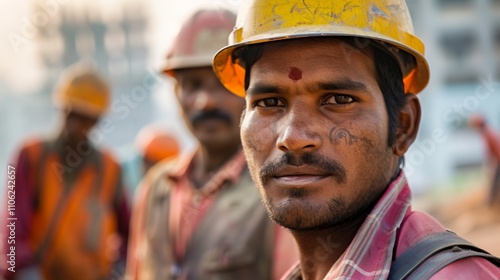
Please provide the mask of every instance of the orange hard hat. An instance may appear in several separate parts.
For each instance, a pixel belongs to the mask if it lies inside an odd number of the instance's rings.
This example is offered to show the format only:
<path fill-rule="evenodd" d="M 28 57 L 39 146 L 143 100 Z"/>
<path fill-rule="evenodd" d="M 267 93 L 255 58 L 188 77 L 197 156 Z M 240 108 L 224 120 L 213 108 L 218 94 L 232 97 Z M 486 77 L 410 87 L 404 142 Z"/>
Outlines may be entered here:
<path fill-rule="evenodd" d="M 180 153 L 180 149 L 178 141 L 170 132 L 157 126 L 150 126 L 142 129 L 138 134 L 136 138 L 136 145 L 138 149 L 142 155 L 145 159 L 151 162 L 158 162 L 162 160 L 176 157 Z"/>
<path fill-rule="evenodd" d="M 81 63 L 77 63 L 67 68 L 61 75 L 58 86 L 54 94 L 54 98 L 57 105 L 68 110 L 77 112 L 84 115 L 97 118 L 104 114 L 108 109 L 110 103 L 111 95 L 110 89 L 108 84 L 104 79 L 92 66 Z"/>
<path fill-rule="evenodd" d="M 221 48 L 227 45 L 228 37 L 234 26 L 236 19 L 236 15 L 228 10 L 200 10 L 196 12 L 184 23 L 175 39 L 171 48 L 167 55 L 166 60 L 162 68 L 162 72 L 174 77 L 174 70 L 178 69 L 200 67 L 211 67 L 214 54 Z"/>

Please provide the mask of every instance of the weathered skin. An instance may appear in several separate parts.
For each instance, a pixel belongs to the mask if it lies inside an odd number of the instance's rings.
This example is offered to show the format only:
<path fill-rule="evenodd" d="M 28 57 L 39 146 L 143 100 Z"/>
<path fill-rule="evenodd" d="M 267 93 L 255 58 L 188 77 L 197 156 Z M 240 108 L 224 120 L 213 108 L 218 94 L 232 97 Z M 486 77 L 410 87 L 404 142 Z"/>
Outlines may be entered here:
<path fill-rule="evenodd" d="M 321 279 L 350 243 L 360 225 L 399 168 L 398 158 L 404 154 L 416 135 L 420 113 L 419 101 L 413 96 L 408 97 L 408 103 L 399 115 L 401 126 L 397 132 L 395 143 L 391 148 L 388 144 L 388 116 L 382 93 L 377 83 L 375 69 L 371 53 L 359 51 L 334 38 L 322 41 L 305 39 L 266 46 L 262 56 L 252 67 L 248 89 L 246 93 L 246 108 L 241 127 L 242 142 L 252 175 L 258 186 L 264 203 L 272 219 L 278 223 L 292 230 L 301 251 L 301 259 L 307 259 L 314 253 L 311 248 L 318 248 L 315 237 L 329 235 L 340 245 L 328 253 L 328 257 L 306 272 L 308 279 Z M 348 57 L 343 54 L 346 48 L 352 48 Z M 301 80 L 296 74 L 301 70 Z"/>

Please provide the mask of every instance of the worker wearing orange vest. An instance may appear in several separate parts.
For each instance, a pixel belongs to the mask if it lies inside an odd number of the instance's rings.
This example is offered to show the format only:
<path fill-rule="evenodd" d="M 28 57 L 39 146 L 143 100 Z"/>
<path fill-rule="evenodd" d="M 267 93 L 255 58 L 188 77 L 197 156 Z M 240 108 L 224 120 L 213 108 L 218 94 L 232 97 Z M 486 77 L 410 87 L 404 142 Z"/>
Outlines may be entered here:
<path fill-rule="evenodd" d="M 167 57 L 163 72 L 174 81 L 176 95 L 187 125 L 200 144 L 196 151 L 175 161 L 153 167 L 138 187 L 133 213 L 127 265 L 127 279 L 261 279 L 278 279 L 297 259 L 297 250 L 289 232 L 273 223 L 266 214 L 248 172 L 239 137 L 239 120 L 244 104 L 244 99 L 233 95 L 221 86 L 211 68 L 211 60 L 216 51 L 227 43 L 227 38 L 234 25 L 235 15 L 229 11 L 201 10 L 190 17 L 182 27 Z"/>
<path fill-rule="evenodd" d="M 110 91 L 106 82 L 91 68 L 82 64 L 76 64 L 64 72 L 54 98 L 63 112 L 63 125 L 58 135 L 50 139 L 31 139 L 25 142 L 19 152 L 16 165 L 15 214 L 15 244 L 8 244 L 4 249 L 15 251 L 15 269 L 8 262 L 2 261 L 2 268 L 7 279 L 75 279 L 88 280 L 109 279 L 114 275 L 119 275 L 119 262 L 123 268 L 126 255 L 130 210 L 121 181 L 121 169 L 110 153 L 98 149 L 87 139 L 88 132 L 106 111 L 110 102 Z M 1 255 L 6 257 L 7 251 Z"/>

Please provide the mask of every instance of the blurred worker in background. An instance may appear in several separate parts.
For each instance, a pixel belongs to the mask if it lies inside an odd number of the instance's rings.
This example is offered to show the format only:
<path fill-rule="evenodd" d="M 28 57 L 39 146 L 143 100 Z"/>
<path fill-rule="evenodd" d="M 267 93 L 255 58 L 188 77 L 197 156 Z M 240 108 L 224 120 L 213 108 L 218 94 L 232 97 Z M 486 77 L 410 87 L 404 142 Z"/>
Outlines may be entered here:
<path fill-rule="evenodd" d="M 435 211 L 437 217 L 439 217 L 448 228 L 458 233 L 475 244 L 484 248 L 495 255 L 500 256 L 500 195 L 498 191 L 500 187 L 500 134 L 492 127 L 488 124 L 483 116 L 479 114 L 474 114 L 469 117 L 469 126 L 481 133 L 483 138 L 489 159 L 488 169 L 493 171 L 491 181 L 488 179 L 488 185 L 476 186 L 453 200 L 440 205 Z"/>
<path fill-rule="evenodd" d="M 488 124 L 483 116 L 479 114 L 473 114 L 469 119 L 469 125 L 473 128 L 478 130 L 481 134 L 484 140 L 488 155 L 488 160 L 490 160 L 493 172 L 493 177 L 492 182 L 489 193 L 488 202 L 491 205 L 500 203 L 500 197 L 499 193 L 500 187 L 500 134 L 497 132 L 490 126 Z"/>
<path fill-rule="evenodd" d="M 405 154 L 417 136 L 421 113 L 420 103 L 416 95 L 425 87 L 429 79 L 429 68 L 423 55 L 424 45 L 414 34 L 410 14 L 404 0 L 362 0 L 342 1 L 320 0 L 251 0 L 240 10 L 236 26 L 230 36 L 230 44 L 215 55 L 214 70 L 223 85 L 237 95 L 247 99 L 241 122 L 241 139 L 251 175 L 259 189 L 266 208 L 273 220 L 291 230 L 300 248 L 300 262 L 282 279 L 403 279 L 410 274 L 410 279 L 500 279 L 500 259 L 486 253 L 450 232 L 429 215 L 411 209 L 411 192 L 402 168 Z"/>
<path fill-rule="evenodd" d="M 137 135 L 135 145 L 140 154 L 142 161 L 142 173 L 146 174 L 151 167 L 163 160 L 173 160 L 179 155 L 180 149 L 178 141 L 174 135 L 169 131 L 158 126 L 151 125 L 143 128 Z"/>
<path fill-rule="evenodd" d="M 130 210 L 121 181 L 121 168 L 108 152 L 97 149 L 88 139 L 88 134 L 108 108 L 111 95 L 109 87 L 102 77 L 90 67 L 84 64 L 77 64 L 68 68 L 61 77 L 59 86 L 55 93 L 55 98 L 62 111 L 63 124 L 59 132 L 55 137 L 47 139 L 35 138 L 27 141 L 19 151 L 16 166 L 15 209 L 15 274 L 7 270 L 9 262 L 1 261 L 6 279 L 78 279 L 87 280 L 108 279 L 119 274 L 120 263 L 123 271 L 129 227 Z M 2 257 L 9 253 L 10 243 L 3 248 Z"/>
<path fill-rule="evenodd" d="M 239 137 L 239 121 L 244 105 L 244 99 L 233 95 L 222 86 L 213 72 L 211 65 L 212 58 L 216 51 L 227 44 L 227 38 L 235 23 L 235 15 L 228 11 L 220 10 L 200 10 L 190 17 L 181 28 L 168 55 L 163 72 L 175 81 L 175 90 L 186 124 L 199 143 L 198 149 L 193 153 L 176 161 L 153 167 L 140 184 L 133 213 L 127 270 L 128 279 L 278 279 L 298 259 L 295 245 L 289 232 L 271 222 L 260 202 L 257 191 L 249 176 Z"/>
<path fill-rule="evenodd" d="M 128 192 L 130 196 L 134 195 L 140 181 L 150 168 L 159 162 L 165 160 L 175 160 L 180 153 L 180 149 L 178 141 L 174 135 L 167 129 L 159 125 L 148 125 L 140 130 L 135 139 L 135 151 L 128 157 L 120 162 L 124 171 L 123 173 L 123 177 L 125 184 L 128 188 Z"/>

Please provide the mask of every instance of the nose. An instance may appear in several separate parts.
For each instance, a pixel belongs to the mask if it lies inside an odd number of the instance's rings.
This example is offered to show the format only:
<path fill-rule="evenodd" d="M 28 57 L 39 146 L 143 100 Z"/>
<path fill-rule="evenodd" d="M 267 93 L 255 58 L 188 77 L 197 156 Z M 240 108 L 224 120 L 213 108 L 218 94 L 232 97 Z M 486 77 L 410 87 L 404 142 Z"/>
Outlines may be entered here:
<path fill-rule="evenodd" d="M 205 89 L 201 90 L 198 92 L 196 94 L 194 105 L 195 108 L 199 110 L 210 110 L 215 108 L 217 103 L 216 98 L 217 98 L 215 93 L 209 89 L 205 88 Z"/>
<path fill-rule="evenodd" d="M 310 118 L 304 109 L 296 108 L 289 111 L 287 119 L 281 127 L 282 128 L 276 143 L 277 148 L 284 152 L 311 152 L 321 147 L 322 139 L 318 131 L 314 131 L 314 123 L 311 123 Z"/>

